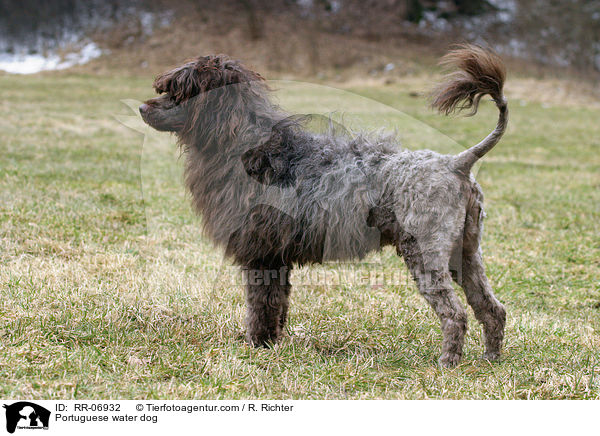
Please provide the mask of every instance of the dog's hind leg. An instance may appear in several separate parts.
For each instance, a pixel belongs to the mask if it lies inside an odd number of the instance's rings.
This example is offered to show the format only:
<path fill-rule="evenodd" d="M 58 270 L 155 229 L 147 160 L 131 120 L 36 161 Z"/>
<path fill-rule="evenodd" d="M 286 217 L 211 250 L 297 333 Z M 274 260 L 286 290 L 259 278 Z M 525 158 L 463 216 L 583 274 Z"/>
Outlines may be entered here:
<path fill-rule="evenodd" d="M 464 337 L 467 327 L 467 313 L 455 293 L 451 284 L 451 277 L 446 256 L 441 253 L 423 253 L 421 244 L 413 237 L 407 234 L 402 234 L 399 239 L 397 247 L 398 252 L 402 255 L 418 286 L 420 292 L 436 313 L 441 322 L 443 336 L 442 351 L 439 361 L 443 367 L 452 367 L 459 363 L 462 356 Z"/>
<path fill-rule="evenodd" d="M 471 199 L 467 211 L 461 244 L 455 247 L 451 264 L 461 268 L 454 276 L 455 281 L 463 288 L 468 302 L 472 308 L 476 318 L 483 326 L 485 338 L 485 348 L 484 359 L 495 360 L 499 358 L 503 339 L 506 316 L 505 307 L 495 298 L 485 272 L 480 245 L 480 238 L 483 228 L 483 196 L 478 186 L 474 186 Z"/>
<path fill-rule="evenodd" d="M 247 328 L 247 338 L 249 343 L 255 346 L 265 346 L 276 341 L 280 336 L 287 319 L 287 312 L 289 304 L 288 299 L 291 288 L 289 280 L 289 268 L 284 266 L 278 268 L 255 266 L 244 268 L 247 284 L 246 300 L 247 306 L 246 324 Z"/>
<path fill-rule="evenodd" d="M 506 317 L 506 312 L 504 307 L 496 298 L 493 293 L 485 272 L 480 248 L 474 253 L 468 254 L 464 252 L 462 262 L 462 279 L 460 284 L 464 290 L 469 304 L 473 309 L 476 318 L 483 326 L 485 338 L 485 349 L 484 358 L 490 360 L 495 360 L 499 358 L 504 334 L 504 329 Z"/>

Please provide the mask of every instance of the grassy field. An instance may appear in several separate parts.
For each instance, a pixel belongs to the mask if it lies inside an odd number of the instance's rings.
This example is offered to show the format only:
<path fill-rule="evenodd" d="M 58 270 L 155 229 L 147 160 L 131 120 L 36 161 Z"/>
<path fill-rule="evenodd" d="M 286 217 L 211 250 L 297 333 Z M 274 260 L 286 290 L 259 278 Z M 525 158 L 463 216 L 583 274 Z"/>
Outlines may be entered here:
<path fill-rule="evenodd" d="M 405 399 L 444 398 L 511 399 L 600 398 L 600 110 L 567 102 L 541 103 L 509 94 L 511 118 L 508 134 L 477 171 L 485 193 L 488 218 L 483 244 L 488 273 L 497 296 L 509 309 L 504 358 L 494 365 L 482 360 L 482 332 L 471 313 L 464 360 L 455 370 L 441 370 L 436 364 L 441 342 L 438 320 L 408 280 L 402 261 L 389 249 L 374 254 L 354 268 L 359 277 L 376 271 L 385 275 L 400 274 L 402 283 L 377 283 L 358 279 L 310 283 L 309 274 L 334 274 L 350 265 L 329 265 L 296 272 L 288 333 L 273 349 L 250 349 L 243 341 L 244 296 L 234 271 L 198 232 L 198 219 L 191 214 L 180 180 L 180 164 L 172 137 L 144 133 L 124 126 L 143 127 L 121 99 L 143 99 L 151 96 L 151 78 L 103 77 L 65 74 L 27 77 L 0 75 L 0 293 L 0 397 L 43 399 L 76 398 L 148 398 Z M 480 140 L 495 125 L 496 111 L 486 103 L 476 118 L 445 118 L 428 111 L 425 100 L 414 96 L 419 80 L 391 85 L 353 85 L 346 92 L 306 85 L 280 83 L 282 105 L 301 112 L 349 111 L 343 118 L 353 127 L 396 126 L 407 147 L 457 151 Z"/>

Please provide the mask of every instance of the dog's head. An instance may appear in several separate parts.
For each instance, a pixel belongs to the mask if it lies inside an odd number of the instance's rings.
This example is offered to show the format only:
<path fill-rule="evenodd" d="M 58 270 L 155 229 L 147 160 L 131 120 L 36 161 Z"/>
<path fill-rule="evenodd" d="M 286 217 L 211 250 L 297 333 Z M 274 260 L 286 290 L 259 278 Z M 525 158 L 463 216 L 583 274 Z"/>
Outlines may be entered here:
<path fill-rule="evenodd" d="M 190 129 L 190 123 L 197 123 L 207 105 L 208 101 L 222 100 L 226 98 L 233 98 L 239 95 L 240 89 L 254 82 L 262 83 L 264 79 L 257 73 L 247 68 L 237 61 L 223 55 L 213 55 L 198 58 L 172 70 L 165 72 L 156 78 L 153 85 L 156 91 L 160 96 L 149 100 L 142 104 L 139 109 L 144 121 L 152 127 L 160 131 L 179 132 Z M 229 109 L 222 104 L 214 110 L 224 111 Z"/>

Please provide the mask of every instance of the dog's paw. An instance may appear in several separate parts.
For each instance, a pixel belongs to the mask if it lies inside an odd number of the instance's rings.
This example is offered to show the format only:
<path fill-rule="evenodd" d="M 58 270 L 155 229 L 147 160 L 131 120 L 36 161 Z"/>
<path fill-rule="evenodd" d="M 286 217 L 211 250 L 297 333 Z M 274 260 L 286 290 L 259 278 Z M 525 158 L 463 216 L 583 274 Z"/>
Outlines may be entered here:
<path fill-rule="evenodd" d="M 485 360 L 492 361 L 496 361 L 500 359 L 500 352 L 498 351 L 485 351 L 482 357 Z"/>
<path fill-rule="evenodd" d="M 443 353 L 441 357 L 439 359 L 439 365 L 443 368 L 453 368 L 457 366 L 461 359 L 461 355 L 457 354 Z"/>

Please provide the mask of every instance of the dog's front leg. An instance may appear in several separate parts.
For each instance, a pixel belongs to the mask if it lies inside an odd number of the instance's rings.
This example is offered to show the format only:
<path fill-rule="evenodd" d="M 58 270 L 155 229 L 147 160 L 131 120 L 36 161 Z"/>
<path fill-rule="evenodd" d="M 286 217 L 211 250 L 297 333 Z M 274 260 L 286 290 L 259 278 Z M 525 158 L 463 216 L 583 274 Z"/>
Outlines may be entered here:
<path fill-rule="evenodd" d="M 288 299 L 291 287 L 289 280 L 289 268 L 284 266 L 277 268 L 269 268 L 260 266 L 252 268 L 248 267 L 244 268 L 246 284 L 246 296 L 247 310 L 246 321 L 248 342 L 255 346 L 265 346 L 276 341 L 280 337 L 287 319 Z"/>

